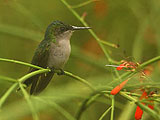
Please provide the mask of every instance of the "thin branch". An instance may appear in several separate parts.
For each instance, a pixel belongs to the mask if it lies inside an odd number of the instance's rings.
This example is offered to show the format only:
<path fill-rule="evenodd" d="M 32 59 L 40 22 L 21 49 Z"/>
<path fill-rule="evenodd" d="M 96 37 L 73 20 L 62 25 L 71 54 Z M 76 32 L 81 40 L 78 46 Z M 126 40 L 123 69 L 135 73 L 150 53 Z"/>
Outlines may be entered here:
<path fill-rule="evenodd" d="M 71 8 L 74 8 L 72 9 L 83 7 L 91 3 L 98 1 L 101 1 L 99 0 L 90 0 L 86 1 L 77 5 L 72 5 Z"/>
<path fill-rule="evenodd" d="M 0 76 L 0 79 L 2 79 L 6 81 L 12 82 L 13 83 L 17 82 L 17 80 L 9 77 L 4 76 Z"/>
<path fill-rule="evenodd" d="M 140 65 L 138 68 L 139 69 L 141 69 L 147 66 L 148 65 L 149 65 L 160 60 L 160 56 L 156 56 L 158 57 L 155 57 L 141 64 Z"/>
<path fill-rule="evenodd" d="M 39 74 L 51 71 L 48 69 L 44 69 L 42 70 L 38 70 L 30 73 L 24 76 L 17 80 L 17 82 L 21 82 L 20 83 L 33 76 Z M 17 87 L 18 83 L 16 83 L 12 85 L 7 91 L 8 92 L 4 92 L 6 93 L 1 97 L 0 102 L 0 109 L 1 107 L 6 100 L 13 90 Z"/>
<path fill-rule="evenodd" d="M 125 98 L 130 101 L 135 102 L 135 104 L 139 106 L 141 109 L 145 111 L 149 114 L 154 118 L 158 120 L 160 119 L 160 115 L 157 114 L 159 113 L 157 113 L 151 109 L 147 106 L 144 105 L 134 98 L 130 96 L 123 92 L 120 92 L 120 96 L 121 95 Z"/>
<path fill-rule="evenodd" d="M 38 70 L 27 74 L 19 79 L 17 80 L 21 83 L 28 79 L 29 78 L 38 74 L 50 72 L 50 69 L 41 69 L 43 70 Z"/>
<path fill-rule="evenodd" d="M 31 110 L 32 114 L 34 120 L 39 120 L 38 116 L 31 101 L 29 98 L 29 96 L 27 92 L 23 87 L 23 86 L 19 81 L 19 85 L 26 100 Z"/>
<path fill-rule="evenodd" d="M 83 113 L 95 100 L 102 95 L 103 94 L 101 94 L 97 92 L 94 93 L 86 99 L 84 100 L 79 109 L 76 115 L 76 119 L 79 120 L 80 120 L 81 117 Z"/>
<path fill-rule="evenodd" d="M 109 120 L 114 120 L 114 110 L 115 102 L 114 95 L 110 97 L 112 97 L 112 101 L 111 108 L 112 106 L 111 115 L 111 119 Z"/>
<path fill-rule="evenodd" d="M 0 61 L 9 62 L 23 65 L 30 67 L 32 67 L 38 69 L 42 69 L 44 68 L 34 65 L 33 65 L 29 63 L 24 62 L 15 60 L 3 58 L 0 58 Z"/>
<path fill-rule="evenodd" d="M 68 76 L 77 80 L 83 83 L 94 91 L 95 91 L 95 88 L 88 82 L 84 79 L 78 76 L 66 71 L 64 71 L 66 76 Z"/>
<path fill-rule="evenodd" d="M 44 103 L 54 107 L 56 110 L 66 117 L 66 119 L 71 120 L 76 120 L 72 115 L 59 105 L 57 104 L 53 101 L 52 102 L 41 99 L 43 98 L 37 97 L 33 97 L 36 99 Z"/>
<path fill-rule="evenodd" d="M 98 120 L 103 120 L 103 119 L 111 109 L 112 107 L 111 105 L 101 116 Z"/>
<path fill-rule="evenodd" d="M 13 90 L 18 86 L 18 83 L 14 83 L 5 93 L 0 99 L 0 109 L 4 103 Z"/>
<path fill-rule="evenodd" d="M 121 79 L 125 79 L 133 77 L 135 74 L 139 72 L 139 70 L 140 70 L 146 67 L 146 66 L 151 64 L 160 60 L 160 56 L 156 56 L 158 57 L 155 57 L 139 65 L 139 67 L 134 71 L 130 71 L 126 72 L 120 76 Z M 117 78 L 108 84 L 109 85 L 110 85 L 117 82 L 118 80 L 119 82 L 119 77 L 117 77 Z"/>
<path fill-rule="evenodd" d="M 26 75 L 19 79 L 19 82 L 22 82 L 31 77 L 35 75 L 47 72 L 48 72 L 52 71 L 49 69 L 45 69 L 38 66 L 34 65 L 24 62 L 14 60 L 2 58 L 0 58 L 0 61 L 8 62 L 24 65 L 30 67 L 36 68 L 37 69 L 41 69 L 36 71 L 35 71 Z M 66 71 L 64 71 L 66 76 L 68 76 L 77 80 L 83 83 L 93 90 L 95 90 L 95 88 L 88 82 L 84 79 L 78 76 Z M 58 71 L 54 71 L 57 72 L 58 74 Z"/>

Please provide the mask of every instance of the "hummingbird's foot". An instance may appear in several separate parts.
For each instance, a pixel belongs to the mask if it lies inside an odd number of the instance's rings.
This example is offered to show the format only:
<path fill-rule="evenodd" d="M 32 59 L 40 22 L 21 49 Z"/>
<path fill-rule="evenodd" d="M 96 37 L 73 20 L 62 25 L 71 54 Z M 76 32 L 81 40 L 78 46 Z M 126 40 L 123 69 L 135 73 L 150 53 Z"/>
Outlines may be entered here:
<path fill-rule="evenodd" d="M 65 72 L 61 69 L 59 70 L 61 71 L 56 74 L 58 75 L 65 75 Z"/>
<path fill-rule="evenodd" d="M 19 86 L 16 90 L 16 92 L 20 91 L 21 89 Z M 24 84 L 22 84 L 25 89 L 28 87 Z"/>
<path fill-rule="evenodd" d="M 65 75 L 65 72 L 61 69 L 50 68 L 51 70 L 51 72 L 56 73 L 58 74 L 56 75 Z"/>

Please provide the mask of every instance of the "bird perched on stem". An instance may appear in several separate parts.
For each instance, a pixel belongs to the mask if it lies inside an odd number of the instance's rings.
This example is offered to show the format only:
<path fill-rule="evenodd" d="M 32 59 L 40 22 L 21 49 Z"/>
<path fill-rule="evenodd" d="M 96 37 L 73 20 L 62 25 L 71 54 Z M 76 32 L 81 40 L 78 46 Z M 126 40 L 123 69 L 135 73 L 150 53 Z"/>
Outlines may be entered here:
<path fill-rule="evenodd" d="M 54 74 L 54 70 L 58 70 L 62 71 L 58 74 L 64 74 L 63 68 L 69 58 L 71 50 L 70 41 L 71 36 L 74 31 L 79 30 L 90 29 L 90 27 L 78 27 L 66 24 L 60 21 L 54 21 L 47 27 L 44 38 L 40 43 L 37 49 L 36 50 L 31 63 L 34 65 L 36 65 L 45 68 L 50 68 L 51 70 L 51 72 L 47 73 L 39 74 L 32 77 L 23 82 L 27 87 L 31 85 L 30 94 L 37 94 L 44 90 L 49 83 L 52 78 Z M 32 68 L 30 68 L 29 73 L 37 70 L 38 69 Z"/>

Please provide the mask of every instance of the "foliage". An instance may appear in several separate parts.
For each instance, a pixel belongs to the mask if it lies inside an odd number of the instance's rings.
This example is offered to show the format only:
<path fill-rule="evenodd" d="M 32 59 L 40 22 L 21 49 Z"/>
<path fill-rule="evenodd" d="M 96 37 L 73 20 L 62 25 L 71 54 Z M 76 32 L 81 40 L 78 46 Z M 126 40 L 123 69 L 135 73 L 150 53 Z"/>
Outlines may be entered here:
<path fill-rule="evenodd" d="M 73 120 L 77 119 L 86 120 L 100 120 L 104 119 L 117 120 L 130 120 L 134 119 L 134 115 L 137 107 L 144 112 L 142 118 L 143 120 L 160 119 L 159 110 L 160 99 L 159 92 L 159 72 L 160 67 L 159 63 L 160 57 L 159 23 L 160 19 L 159 14 L 160 3 L 155 0 L 122 0 L 124 1 L 116 0 L 91 0 L 82 2 L 71 0 L 43 1 L 33 0 L 35 1 L 5 0 L 0 0 L 0 11 L 1 15 L 0 20 L 0 80 L 1 87 L 0 98 L 0 120 L 23 120 L 27 119 L 42 120 Z M 42 39 L 47 25 L 54 20 L 60 20 L 66 23 L 75 25 L 88 26 L 93 27 L 87 32 L 75 32 L 71 39 L 72 51 L 70 58 L 65 68 L 65 76 L 54 76 L 51 84 L 38 96 L 30 96 L 22 84 L 24 80 L 34 75 L 51 71 L 48 69 L 44 69 L 40 67 L 29 64 L 34 53 L 35 48 Z M 104 65 L 109 64 L 120 65 L 122 59 L 128 59 L 121 56 L 132 56 L 135 60 L 129 60 L 135 63 L 139 62 L 138 66 L 133 70 L 122 70 L 118 71 L 112 67 L 107 67 Z M 34 67 L 38 69 L 37 71 L 27 74 L 28 67 Z M 119 88 L 115 95 L 110 94 L 113 88 Z M 16 93 L 16 88 L 20 87 L 21 91 Z M 142 100 L 143 92 L 147 91 L 146 95 Z M 127 80 L 124 85 L 120 84 Z M 148 106 L 154 106 L 154 109 Z"/>

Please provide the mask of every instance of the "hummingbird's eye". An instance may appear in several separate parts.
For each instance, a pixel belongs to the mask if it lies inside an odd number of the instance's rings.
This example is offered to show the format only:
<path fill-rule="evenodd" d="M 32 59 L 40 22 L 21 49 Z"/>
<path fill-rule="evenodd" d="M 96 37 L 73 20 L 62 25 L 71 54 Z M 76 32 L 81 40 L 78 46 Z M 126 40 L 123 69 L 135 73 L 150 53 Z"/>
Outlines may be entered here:
<path fill-rule="evenodd" d="M 63 33 L 65 31 L 65 27 L 60 27 L 60 29 Z"/>

